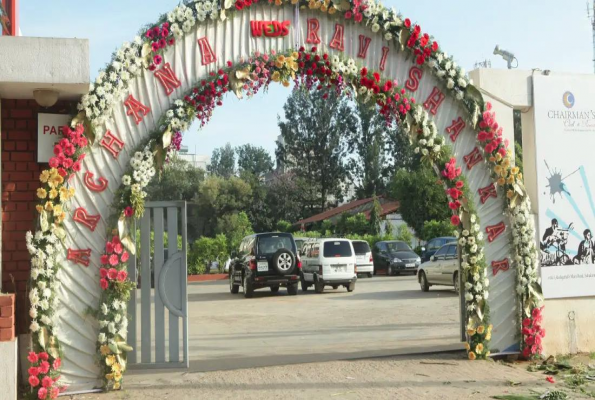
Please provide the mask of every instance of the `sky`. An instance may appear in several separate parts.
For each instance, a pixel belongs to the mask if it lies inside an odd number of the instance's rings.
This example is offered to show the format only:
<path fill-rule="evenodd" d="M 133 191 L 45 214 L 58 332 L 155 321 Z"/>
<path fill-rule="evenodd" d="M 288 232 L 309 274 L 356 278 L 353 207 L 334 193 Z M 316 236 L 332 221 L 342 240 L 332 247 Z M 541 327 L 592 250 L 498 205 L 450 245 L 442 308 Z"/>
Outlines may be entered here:
<path fill-rule="evenodd" d="M 435 36 L 442 48 L 454 57 L 467 71 L 472 70 L 476 62 L 490 60 L 493 68 L 506 68 L 505 61 L 491 54 L 496 44 L 515 53 L 521 69 L 547 69 L 558 72 L 593 73 L 593 47 L 591 26 L 587 16 L 586 0 L 495 0 L 487 2 L 472 0 L 445 1 L 441 0 L 389 0 L 382 3 L 389 7 L 394 7 L 407 17 L 421 25 L 423 31 Z M 179 3 L 174 0 L 108 0 L 83 2 L 70 0 L 20 0 L 20 23 L 23 36 L 43 37 L 86 38 L 90 40 L 90 69 L 92 80 L 111 58 L 112 52 L 124 42 L 132 40 L 142 26 L 156 21 L 160 14 L 168 12 Z M 290 90 L 279 85 L 271 85 L 268 92 L 247 100 L 238 100 L 232 95 L 225 100 L 223 106 L 216 109 L 210 123 L 200 131 L 195 125 L 184 136 L 184 143 L 192 153 L 210 155 L 214 149 L 229 143 L 236 146 L 248 143 L 264 147 L 273 155 L 279 130 L 277 121 Z"/>

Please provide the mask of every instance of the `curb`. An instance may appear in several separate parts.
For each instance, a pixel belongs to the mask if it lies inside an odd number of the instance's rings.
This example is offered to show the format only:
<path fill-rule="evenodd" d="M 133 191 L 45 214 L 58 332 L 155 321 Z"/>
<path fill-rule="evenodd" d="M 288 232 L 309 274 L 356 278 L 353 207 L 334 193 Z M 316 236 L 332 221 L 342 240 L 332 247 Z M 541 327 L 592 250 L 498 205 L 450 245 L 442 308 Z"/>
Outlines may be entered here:
<path fill-rule="evenodd" d="M 200 282 L 209 281 L 224 280 L 228 279 L 228 274 L 209 274 L 207 275 L 188 275 L 187 280 L 189 282 Z"/>

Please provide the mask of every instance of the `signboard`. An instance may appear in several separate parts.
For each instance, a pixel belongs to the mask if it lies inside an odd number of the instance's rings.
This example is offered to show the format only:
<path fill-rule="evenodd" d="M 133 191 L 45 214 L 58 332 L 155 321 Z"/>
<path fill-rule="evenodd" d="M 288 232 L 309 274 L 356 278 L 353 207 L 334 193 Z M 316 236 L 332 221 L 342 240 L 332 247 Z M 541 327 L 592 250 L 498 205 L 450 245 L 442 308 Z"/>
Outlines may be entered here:
<path fill-rule="evenodd" d="M 54 156 L 53 149 L 54 145 L 62 138 L 62 127 L 69 124 L 70 116 L 63 114 L 56 114 L 38 113 L 37 160 L 38 163 L 48 163 L 50 158 Z"/>
<path fill-rule="evenodd" d="M 595 159 L 592 154 L 595 144 L 595 77 L 536 76 L 534 81 L 537 179 L 538 189 L 538 226 L 543 293 L 546 298 L 582 297 L 595 295 L 595 250 L 592 230 L 595 226 L 595 204 L 591 187 L 595 189 Z"/>

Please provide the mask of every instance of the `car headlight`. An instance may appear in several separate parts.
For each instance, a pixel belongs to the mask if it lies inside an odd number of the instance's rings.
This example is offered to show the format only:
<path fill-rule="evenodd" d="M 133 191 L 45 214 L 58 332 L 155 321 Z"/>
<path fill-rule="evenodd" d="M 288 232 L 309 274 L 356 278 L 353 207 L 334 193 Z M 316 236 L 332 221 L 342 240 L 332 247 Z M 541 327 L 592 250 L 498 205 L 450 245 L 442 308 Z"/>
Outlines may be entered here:
<path fill-rule="evenodd" d="M 401 259 L 398 258 L 394 258 L 393 261 L 395 263 L 403 262 L 401 260 Z"/>
<path fill-rule="evenodd" d="M 419 256 L 416 260 L 416 263 L 419 263 L 417 264 L 421 263 L 421 259 Z"/>

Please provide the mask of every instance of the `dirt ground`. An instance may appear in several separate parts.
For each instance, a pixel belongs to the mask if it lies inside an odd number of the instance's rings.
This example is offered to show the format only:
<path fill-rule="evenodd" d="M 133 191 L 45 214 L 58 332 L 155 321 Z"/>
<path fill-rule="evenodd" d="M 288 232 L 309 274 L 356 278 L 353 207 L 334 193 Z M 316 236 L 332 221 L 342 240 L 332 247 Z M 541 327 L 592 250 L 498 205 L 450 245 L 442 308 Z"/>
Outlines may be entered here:
<path fill-rule="evenodd" d="M 89 394 L 74 396 L 73 400 L 166 399 L 278 399 L 488 399 L 495 395 L 530 394 L 532 390 L 541 393 L 558 388 L 559 384 L 547 383 L 544 373 L 527 371 L 527 362 L 511 365 L 500 362 L 486 361 L 471 362 L 464 359 L 464 353 L 457 352 L 434 355 L 407 356 L 361 360 L 303 364 L 225 371 L 186 373 L 149 373 L 131 372 L 127 375 L 126 386 L 123 391 L 106 394 Z M 570 398 L 583 398 L 571 392 Z"/>

